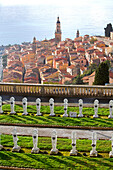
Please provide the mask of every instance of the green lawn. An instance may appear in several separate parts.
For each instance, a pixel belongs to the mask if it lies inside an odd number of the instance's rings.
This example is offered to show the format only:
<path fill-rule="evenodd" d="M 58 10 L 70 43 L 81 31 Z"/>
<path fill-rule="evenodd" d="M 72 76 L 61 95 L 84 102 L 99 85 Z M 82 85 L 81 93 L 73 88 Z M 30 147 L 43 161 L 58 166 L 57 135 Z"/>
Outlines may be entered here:
<path fill-rule="evenodd" d="M 90 116 L 94 115 L 94 108 L 83 108 L 83 112 L 84 116 Z M 98 111 L 98 115 L 101 116 L 108 116 L 109 114 L 109 109 L 107 108 L 99 108 Z M 60 114 L 60 115 L 64 114 L 64 107 L 62 106 L 55 106 L 54 109 L 55 114 Z M 36 112 L 36 106 L 34 105 L 28 105 L 27 108 L 28 113 L 36 114 L 37 110 Z M 50 107 L 48 106 L 41 106 L 41 112 L 44 114 L 50 114 Z M 23 107 L 20 105 L 15 105 L 15 111 L 18 113 L 23 113 Z M 77 112 L 78 115 L 79 113 L 79 108 L 77 107 L 68 107 L 68 114 L 70 110 L 71 111 Z M 10 105 L 3 105 L 2 108 L 4 112 L 8 112 L 9 114 L 10 110 Z"/>
<path fill-rule="evenodd" d="M 57 138 L 57 148 L 61 151 L 70 151 L 72 147 L 71 144 L 71 139 L 65 138 Z M 77 142 L 76 147 L 77 145 L 77 150 L 81 152 L 90 152 L 91 148 L 91 140 L 85 139 L 78 139 Z M 103 153 L 101 152 L 108 153 L 109 153 L 111 149 L 111 141 L 107 140 L 97 140 L 97 148 L 98 152 Z M 51 142 L 51 138 L 49 137 L 38 137 L 38 147 L 43 150 L 46 149 L 46 150 L 50 150 L 52 146 Z M 22 147 L 23 148 L 32 148 L 33 144 L 32 139 L 32 137 L 24 136 L 18 136 L 19 142 L 18 140 L 18 145 Z M 2 134 L 1 137 L 1 144 L 6 147 L 13 147 L 14 143 L 13 145 L 13 139 L 11 135 L 6 135 Z"/>
<path fill-rule="evenodd" d="M 37 154 L 32 154 L 26 153 L 28 154 L 20 153 L 16 153 L 0 151 L 0 165 L 3 166 L 9 166 L 29 168 L 36 168 L 52 170 L 58 170 L 62 169 L 67 170 L 77 169 L 88 170 L 112 170 L 113 168 L 113 159 L 111 158 L 93 158 L 82 156 L 71 157 L 69 156 L 54 156 L 42 154 L 35 155 Z"/>
<path fill-rule="evenodd" d="M 48 125 L 52 125 L 69 126 L 86 126 L 103 127 L 113 127 L 113 121 L 112 119 L 104 118 L 100 118 L 94 119 L 90 117 L 88 119 L 87 117 L 79 118 L 62 117 L 58 117 L 42 116 L 39 117 L 35 116 L 30 116 L 14 115 L 0 115 L 0 123 L 14 123 L 31 124 Z"/>
<path fill-rule="evenodd" d="M 64 111 L 62 106 L 55 106 L 55 111 L 56 117 L 51 117 L 49 116 L 50 110 L 49 106 L 41 106 L 41 111 L 43 114 L 43 116 L 39 116 L 41 117 L 35 115 L 36 113 L 36 106 L 31 106 L 33 105 L 28 106 L 28 110 L 29 116 L 22 116 L 23 110 L 22 106 L 19 105 L 15 105 L 15 110 L 17 114 L 18 115 L 9 115 L 10 111 L 10 105 L 3 105 L 3 109 L 4 113 L 0 115 L 0 123 L 17 123 L 28 124 L 51 125 L 70 126 L 85 126 L 104 127 L 113 127 L 113 121 L 112 119 L 108 119 L 109 111 L 109 109 L 101 108 L 99 108 L 99 113 L 98 111 L 99 118 L 95 119 L 93 119 L 94 112 L 94 108 L 83 108 L 83 113 L 84 117 L 82 118 L 78 118 L 62 117 Z M 68 107 L 68 114 L 69 112 L 69 111 L 73 111 L 79 113 L 79 108 L 77 107 Z M 61 117 L 58 117 L 59 116 Z"/>
<path fill-rule="evenodd" d="M 40 149 L 42 153 L 39 154 L 32 154 L 30 153 L 33 145 L 32 141 L 32 137 L 18 136 L 19 140 L 18 141 L 18 145 L 22 147 L 22 151 L 23 152 L 19 153 L 8 151 L 0 151 L 0 166 L 7 166 L 36 168 L 52 170 L 55 169 L 59 170 L 60 169 L 64 169 L 68 170 L 75 169 L 83 169 L 99 170 L 103 169 L 106 170 L 113 169 L 113 158 L 109 158 L 108 156 L 109 152 L 111 149 L 111 141 L 103 140 L 98 140 L 97 143 L 97 150 L 99 154 L 97 158 L 91 158 L 89 155 L 91 148 L 91 140 L 84 139 L 82 140 L 77 140 L 77 149 L 80 155 L 76 156 L 69 156 L 69 153 L 72 147 L 71 146 L 71 139 L 63 138 L 58 138 L 57 143 L 57 147 L 60 151 L 60 155 L 54 156 L 49 154 L 51 147 L 51 138 L 47 137 L 39 137 L 38 140 L 38 146 Z M 13 145 L 13 140 L 11 135 L 2 135 L 1 138 L 2 145 L 3 145 L 5 149 L 10 148 L 10 150 L 12 149 Z M 88 154 L 85 156 L 83 156 L 83 152 L 84 153 Z M 48 152 L 48 154 L 43 153 L 44 151 Z"/>

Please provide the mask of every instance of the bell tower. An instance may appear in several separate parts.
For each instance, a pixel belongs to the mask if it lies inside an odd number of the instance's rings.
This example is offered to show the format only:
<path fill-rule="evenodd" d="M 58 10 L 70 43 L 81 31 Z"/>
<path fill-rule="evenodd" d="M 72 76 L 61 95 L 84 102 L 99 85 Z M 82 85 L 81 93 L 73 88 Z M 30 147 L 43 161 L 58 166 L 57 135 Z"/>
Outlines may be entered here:
<path fill-rule="evenodd" d="M 78 38 L 80 34 L 79 31 L 80 30 L 77 30 L 76 37 L 77 38 Z"/>
<path fill-rule="evenodd" d="M 62 34 L 60 26 L 60 21 L 58 16 L 57 18 L 56 26 L 55 35 L 55 40 L 56 44 L 60 42 L 61 40 L 61 34 Z"/>
<path fill-rule="evenodd" d="M 36 38 L 34 36 L 32 45 L 33 53 L 36 54 L 37 45 L 36 42 Z"/>

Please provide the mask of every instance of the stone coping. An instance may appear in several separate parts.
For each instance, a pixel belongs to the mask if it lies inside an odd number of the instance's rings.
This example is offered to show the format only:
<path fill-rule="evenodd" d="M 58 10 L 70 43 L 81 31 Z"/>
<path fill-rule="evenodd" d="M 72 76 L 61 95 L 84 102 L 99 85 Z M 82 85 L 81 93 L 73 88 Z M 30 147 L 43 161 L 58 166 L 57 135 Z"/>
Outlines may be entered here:
<path fill-rule="evenodd" d="M 68 126 L 54 125 L 48 125 L 34 124 L 21 124 L 17 123 L 19 124 L 15 123 L 0 123 L 0 125 L 7 126 L 13 126 L 28 127 L 35 127 L 39 128 L 37 127 L 44 128 L 52 128 L 67 129 L 74 129 L 89 130 L 113 130 L 113 126 L 112 128 L 108 127 L 98 127 L 84 126 Z"/>

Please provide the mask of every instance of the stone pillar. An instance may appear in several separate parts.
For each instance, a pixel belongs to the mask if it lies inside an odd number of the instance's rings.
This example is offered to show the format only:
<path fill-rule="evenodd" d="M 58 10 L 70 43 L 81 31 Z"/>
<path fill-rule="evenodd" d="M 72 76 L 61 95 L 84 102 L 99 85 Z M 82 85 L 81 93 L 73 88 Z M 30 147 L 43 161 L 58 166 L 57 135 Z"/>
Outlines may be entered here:
<path fill-rule="evenodd" d="M 21 148 L 21 147 L 17 145 L 17 142 L 18 140 L 16 128 L 15 128 L 12 133 L 13 137 L 14 146 L 12 150 L 12 152 L 19 152 Z"/>
<path fill-rule="evenodd" d="M 113 118 L 113 114 L 112 116 L 113 110 L 113 100 L 110 100 L 109 103 L 109 108 L 110 116 L 109 114 L 108 118 Z"/>
<path fill-rule="evenodd" d="M 70 156 L 77 156 L 78 152 L 76 149 L 76 138 L 77 140 L 76 136 L 76 132 L 74 131 L 73 130 L 71 135 L 72 143 L 72 150 L 70 152 Z"/>
<path fill-rule="evenodd" d="M 64 112 L 63 117 L 68 117 L 67 110 L 68 104 L 68 100 L 66 99 L 64 99 Z"/>
<path fill-rule="evenodd" d="M 49 101 L 50 108 L 50 112 L 49 116 L 55 116 L 54 109 L 54 99 L 52 97 Z"/>
<path fill-rule="evenodd" d="M 41 116 L 42 114 L 41 112 L 40 114 L 41 101 L 41 99 L 39 98 L 37 98 L 36 101 L 37 112 L 36 116 Z"/>
<path fill-rule="evenodd" d="M 27 98 L 25 96 L 22 100 L 23 108 L 23 114 L 21 115 L 28 115 L 27 108 Z"/>
<path fill-rule="evenodd" d="M 13 97 L 11 97 L 10 100 L 11 111 L 10 114 L 15 114 L 16 112 L 14 110 L 15 102 L 15 98 Z"/>
<path fill-rule="evenodd" d="M 4 113 L 3 112 L 2 107 L 2 97 L 0 95 L 0 114 Z"/>
<path fill-rule="evenodd" d="M 81 99 L 79 99 L 79 113 L 78 117 L 83 117 L 82 111 L 83 109 L 83 100 Z"/>
<path fill-rule="evenodd" d="M 34 128 L 32 136 L 33 138 L 33 147 L 31 153 L 33 153 L 38 154 L 40 149 L 37 147 L 38 137 L 38 131 L 39 130 L 35 129 Z"/>
<path fill-rule="evenodd" d="M 57 142 L 57 134 L 56 130 L 53 130 L 51 137 L 52 143 L 52 148 L 50 152 L 50 154 L 54 154 L 52 155 L 57 154 L 58 154 L 58 149 L 56 148 Z"/>
<path fill-rule="evenodd" d="M 92 143 L 91 147 L 92 145 L 92 150 L 90 152 L 90 157 L 94 157 L 92 156 L 97 157 L 96 144 L 97 139 L 97 135 L 96 132 L 93 132 L 92 137 Z"/>
<path fill-rule="evenodd" d="M 99 117 L 98 114 L 99 101 L 96 99 L 94 102 L 94 111 L 95 115 L 94 113 L 93 118 L 98 118 Z"/>
<path fill-rule="evenodd" d="M 0 135 L 0 150 L 4 149 L 3 148 L 3 146 L 1 144 L 1 132 Z"/>

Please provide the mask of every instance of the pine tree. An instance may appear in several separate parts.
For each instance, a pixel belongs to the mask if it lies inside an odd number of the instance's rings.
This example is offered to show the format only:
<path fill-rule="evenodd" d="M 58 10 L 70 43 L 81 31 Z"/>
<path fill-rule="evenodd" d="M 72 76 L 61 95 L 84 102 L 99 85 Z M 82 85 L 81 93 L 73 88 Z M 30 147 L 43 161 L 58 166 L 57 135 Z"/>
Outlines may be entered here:
<path fill-rule="evenodd" d="M 105 83 L 109 83 L 109 67 L 107 63 L 108 62 L 102 62 L 96 70 L 94 83 L 92 84 L 97 85 L 105 85 Z"/>

